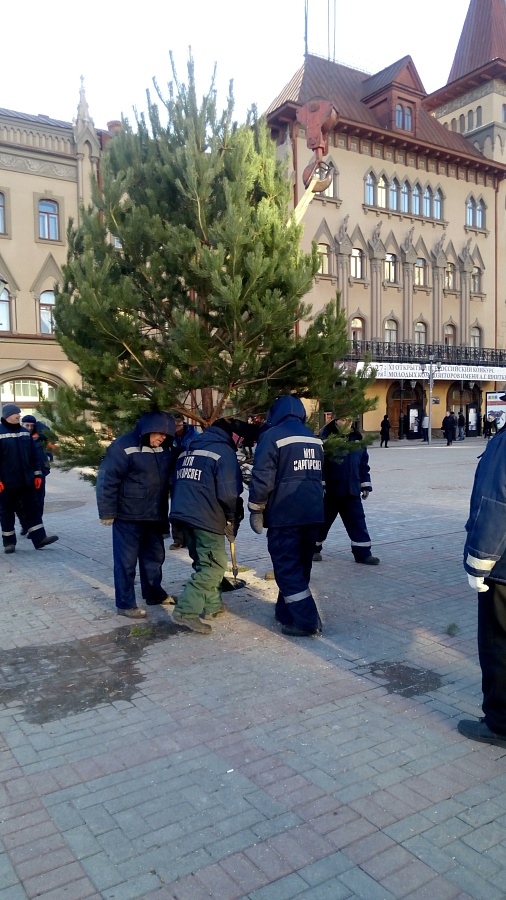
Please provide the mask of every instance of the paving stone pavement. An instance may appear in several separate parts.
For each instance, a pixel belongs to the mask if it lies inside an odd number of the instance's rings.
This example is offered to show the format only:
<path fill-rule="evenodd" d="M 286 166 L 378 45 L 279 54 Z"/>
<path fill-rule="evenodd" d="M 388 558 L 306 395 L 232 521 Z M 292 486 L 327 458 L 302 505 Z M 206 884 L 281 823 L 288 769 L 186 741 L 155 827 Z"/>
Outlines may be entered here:
<path fill-rule="evenodd" d="M 98 523 L 93 489 L 73 473 L 52 472 L 48 479 L 45 525 L 61 539 L 39 553 L 21 536 L 14 555 L 0 557 L 0 900 L 83 898 L 181 900 L 286 900 L 499 898 L 506 898 L 506 751 L 466 740 L 455 729 L 460 715 L 480 715 L 481 690 L 476 648 L 476 604 L 462 568 L 464 529 L 475 466 L 485 442 L 469 439 L 450 448 L 400 442 L 370 450 L 373 489 L 365 508 L 379 567 L 356 566 L 339 520 L 324 546 L 323 561 L 314 565 L 312 582 L 325 627 L 321 639 L 295 639 L 282 636 L 272 616 L 277 587 L 263 578 L 270 566 L 265 537 L 252 534 L 246 521 L 238 534 L 237 555 L 247 587 L 225 596 L 230 612 L 214 623 L 212 636 L 195 635 L 172 625 L 168 611 L 149 607 L 147 620 L 134 624 L 114 614 L 110 530 Z M 186 552 L 167 551 L 164 586 L 178 593 L 191 571 Z"/>

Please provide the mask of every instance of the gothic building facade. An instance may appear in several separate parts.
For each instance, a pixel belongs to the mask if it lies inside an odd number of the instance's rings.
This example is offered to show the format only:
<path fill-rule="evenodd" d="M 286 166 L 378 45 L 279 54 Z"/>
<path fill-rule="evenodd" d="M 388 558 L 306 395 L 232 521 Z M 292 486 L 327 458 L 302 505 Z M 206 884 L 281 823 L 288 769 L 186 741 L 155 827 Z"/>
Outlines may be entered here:
<path fill-rule="evenodd" d="M 288 151 L 287 164 L 294 182 L 294 206 L 305 191 L 301 175 L 311 159 L 301 108 L 315 97 L 329 101 L 337 114 L 328 135 L 327 161 L 334 164 L 334 179 L 323 195 L 315 195 L 304 217 L 304 248 L 317 243 L 321 261 L 310 299 L 316 311 L 339 292 L 349 328 L 351 366 L 361 362 L 368 352 L 378 373 L 372 393 L 380 397 L 377 410 L 364 416 L 364 430 L 376 431 L 386 410 L 399 436 L 420 437 L 420 416 L 430 407 L 434 427 L 439 427 L 447 408 L 465 411 L 469 435 L 480 433 L 486 393 L 501 389 L 506 381 L 506 103 L 506 6 L 504 0 L 471 0 L 447 86 L 428 96 L 409 55 L 372 75 L 311 55 L 268 109 L 268 120 L 282 155 Z"/>

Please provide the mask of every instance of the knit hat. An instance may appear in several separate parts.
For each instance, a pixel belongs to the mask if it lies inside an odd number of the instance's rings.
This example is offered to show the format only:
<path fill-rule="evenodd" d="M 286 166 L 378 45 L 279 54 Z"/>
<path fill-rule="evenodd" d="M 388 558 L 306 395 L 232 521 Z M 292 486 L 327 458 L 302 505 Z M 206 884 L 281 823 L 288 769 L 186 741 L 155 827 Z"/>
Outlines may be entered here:
<path fill-rule="evenodd" d="M 13 415 L 21 412 L 20 407 L 13 403 L 8 403 L 3 406 L 2 411 L 2 418 L 6 419 Z"/>
<path fill-rule="evenodd" d="M 29 414 L 23 416 L 21 420 L 22 423 L 27 423 L 25 422 L 36 424 L 36 419 L 33 415 Z"/>

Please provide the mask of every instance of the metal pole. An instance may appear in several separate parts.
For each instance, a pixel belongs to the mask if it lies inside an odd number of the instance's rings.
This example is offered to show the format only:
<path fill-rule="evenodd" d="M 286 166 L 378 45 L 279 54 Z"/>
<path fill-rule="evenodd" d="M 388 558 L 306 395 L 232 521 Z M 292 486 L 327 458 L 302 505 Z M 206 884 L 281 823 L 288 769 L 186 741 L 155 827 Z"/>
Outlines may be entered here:
<path fill-rule="evenodd" d="M 429 410 L 428 415 L 429 419 L 428 442 L 429 447 L 431 443 L 432 431 L 432 406 L 433 384 L 433 365 L 431 360 L 429 363 Z"/>

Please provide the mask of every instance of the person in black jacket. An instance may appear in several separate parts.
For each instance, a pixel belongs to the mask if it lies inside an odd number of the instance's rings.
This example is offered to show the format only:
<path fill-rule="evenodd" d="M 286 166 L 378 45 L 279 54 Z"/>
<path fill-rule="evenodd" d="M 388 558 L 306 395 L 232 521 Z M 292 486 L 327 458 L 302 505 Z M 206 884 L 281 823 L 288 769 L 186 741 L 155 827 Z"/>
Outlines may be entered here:
<path fill-rule="evenodd" d="M 378 557 L 372 555 L 371 546 L 371 539 L 368 532 L 363 504 L 372 490 L 370 475 L 369 458 L 367 450 L 360 447 L 345 453 L 336 452 L 325 455 L 324 473 L 325 487 L 325 500 L 324 504 L 325 522 L 320 529 L 314 549 L 314 561 L 321 561 L 322 546 L 337 516 L 340 515 L 351 542 L 351 549 L 356 563 L 371 565 L 378 565 L 380 561 Z M 320 435 L 323 440 L 339 432 L 338 426 L 344 427 L 348 420 L 340 419 L 331 422 L 321 430 Z M 362 434 L 352 425 L 348 438 L 349 442 L 362 441 Z"/>
<path fill-rule="evenodd" d="M 45 531 L 36 494 L 41 488 L 43 480 L 41 461 L 35 444 L 29 432 L 20 425 L 20 407 L 13 403 L 8 403 L 3 406 L 0 424 L 0 516 L 4 553 L 14 553 L 16 546 L 15 513 L 23 523 L 36 549 L 40 549 L 58 540 L 56 535 L 48 536 Z"/>
<path fill-rule="evenodd" d="M 381 421 L 380 430 L 380 447 L 383 447 L 388 448 L 388 443 L 390 439 L 390 423 L 387 415 L 385 415 Z"/>
<path fill-rule="evenodd" d="M 270 409 L 256 449 L 249 491 L 250 524 L 255 533 L 260 533 L 267 526 L 268 549 L 272 560 L 275 579 L 279 589 L 275 615 L 282 626 L 282 633 L 298 637 L 316 635 L 321 632 L 321 621 L 309 584 L 312 565 L 313 549 L 323 517 L 323 453 L 322 442 L 305 426 L 306 414 L 302 401 L 296 397 L 288 395 L 277 399 Z"/>
<path fill-rule="evenodd" d="M 201 434 L 193 436 L 178 459 L 172 492 L 170 521 L 179 523 L 183 527 L 184 540 L 193 563 L 193 573 L 182 594 L 173 613 L 173 620 L 200 634 L 210 634 L 213 628 L 208 620 L 226 611 L 221 596 L 221 584 L 227 565 L 225 535 L 230 542 L 235 539 L 243 513 L 243 502 L 241 496 L 243 489 L 241 472 L 236 456 L 232 425 L 224 419 L 218 419 Z"/>
<path fill-rule="evenodd" d="M 455 438 L 455 431 L 457 424 L 457 419 L 453 412 L 448 409 L 442 423 L 442 430 L 447 442 L 446 446 L 451 446 Z"/>
<path fill-rule="evenodd" d="M 109 447 L 98 471 L 97 484 L 97 497 L 98 513 L 103 525 L 113 525 L 113 550 L 115 597 L 118 614 L 133 618 L 144 618 L 147 612 L 137 607 L 134 585 L 136 566 L 138 562 L 142 596 L 148 606 L 174 602 L 161 585 L 163 564 L 165 557 L 163 535 L 168 533 L 168 496 L 173 467 L 172 441 L 175 431 L 174 418 L 161 411 L 143 414 L 133 431 L 114 440 Z"/>
<path fill-rule="evenodd" d="M 49 460 L 46 448 L 47 439 L 43 435 L 43 423 L 37 421 L 34 415 L 28 414 L 21 419 L 21 425 L 29 431 L 36 446 L 37 455 L 39 460 L 39 467 L 42 473 L 42 483 L 40 488 L 36 492 L 36 501 L 38 505 L 41 518 L 43 518 L 46 486 L 46 478 L 50 472 Z M 20 519 L 22 527 L 21 534 L 27 534 L 27 529 L 25 524 Z"/>

